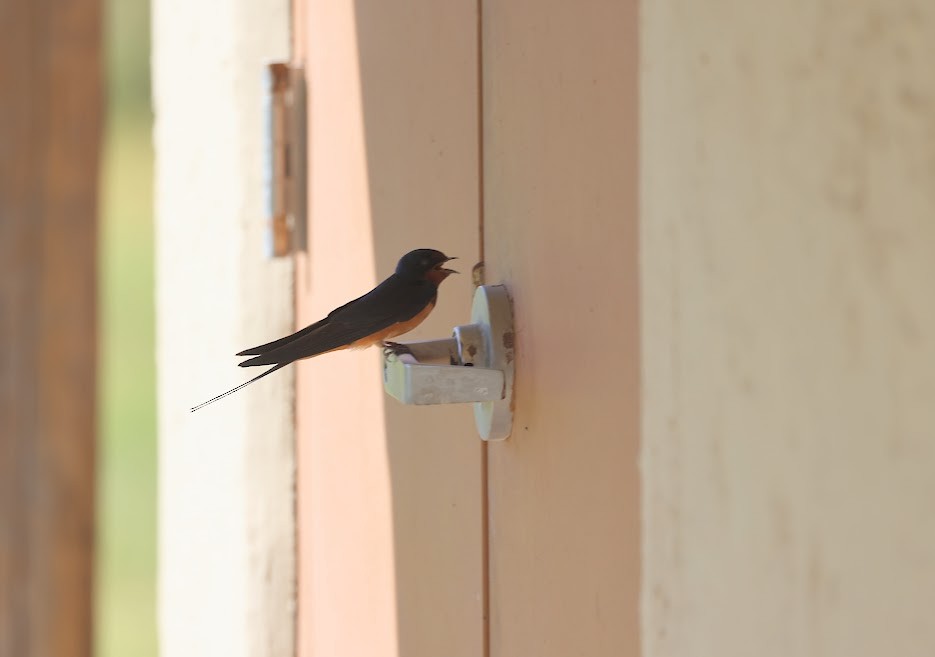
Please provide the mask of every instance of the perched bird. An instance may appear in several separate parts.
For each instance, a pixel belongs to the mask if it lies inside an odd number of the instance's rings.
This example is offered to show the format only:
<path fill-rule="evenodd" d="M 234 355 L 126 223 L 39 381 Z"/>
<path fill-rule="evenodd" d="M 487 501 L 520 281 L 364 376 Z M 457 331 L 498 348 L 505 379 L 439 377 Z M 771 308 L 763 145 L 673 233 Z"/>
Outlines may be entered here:
<path fill-rule="evenodd" d="M 349 348 L 362 348 L 382 343 L 413 329 L 427 317 L 436 303 L 438 286 L 448 276 L 456 271 L 442 266 L 454 258 L 434 249 L 417 249 L 406 254 L 398 262 L 395 272 L 368 293 L 334 310 L 325 318 L 293 334 L 271 342 L 241 351 L 237 356 L 254 356 L 239 364 L 240 367 L 273 366 L 258 376 L 222 394 L 192 408 L 192 412 L 218 400 L 298 360 L 313 357 L 327 352 Z"/>

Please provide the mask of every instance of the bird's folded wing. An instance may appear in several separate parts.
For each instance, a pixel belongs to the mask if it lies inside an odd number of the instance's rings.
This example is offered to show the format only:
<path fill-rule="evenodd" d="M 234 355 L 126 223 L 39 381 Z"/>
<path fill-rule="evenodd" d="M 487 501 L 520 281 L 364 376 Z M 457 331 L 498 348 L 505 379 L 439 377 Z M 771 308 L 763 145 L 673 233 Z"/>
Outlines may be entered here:
<path fill-rule="evenodd" d="M 240 367 L 247 367 L 285 363 L 312 356 L 343 347 L 372 335 L 397 323 L 411 319 L 424 310 L 427 305 L 435 299 L 437 288 L 429 283 L 423 285 L 388 280 L 366 295 L 334 311 L 324 320 L 280 341 L 280 345 L 269 349 L 241 363 Z M 241 353 L 248 356 L 253 349 Z"/>
<path fill-rule="evenodd" d="M 246 349 L 236 354 L 238 356 L 252 356 L 264 354 L 283 346 L 297 339 L 301 338 L 318 329 L 328 322 L 327 317 L 292 334 L 268 343 Z"/>

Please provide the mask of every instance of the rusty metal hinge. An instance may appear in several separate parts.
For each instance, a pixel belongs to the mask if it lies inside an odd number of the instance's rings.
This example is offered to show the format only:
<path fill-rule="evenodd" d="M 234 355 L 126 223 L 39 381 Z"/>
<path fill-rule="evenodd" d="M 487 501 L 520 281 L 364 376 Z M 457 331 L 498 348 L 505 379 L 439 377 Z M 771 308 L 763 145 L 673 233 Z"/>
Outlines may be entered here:
<path fill-rule="evenodd" d="M 307 142 L 306 117 L 306 93 L 304 69 L 287 63 L 271 62 L 264 67 L 263 92 L 265 135 L 263 174 L 266 220 L 266 236 L 264 242 L 264 250 L 267 257 L 281 257 L 306 248 L 307 173 L 306 164 Z"/>

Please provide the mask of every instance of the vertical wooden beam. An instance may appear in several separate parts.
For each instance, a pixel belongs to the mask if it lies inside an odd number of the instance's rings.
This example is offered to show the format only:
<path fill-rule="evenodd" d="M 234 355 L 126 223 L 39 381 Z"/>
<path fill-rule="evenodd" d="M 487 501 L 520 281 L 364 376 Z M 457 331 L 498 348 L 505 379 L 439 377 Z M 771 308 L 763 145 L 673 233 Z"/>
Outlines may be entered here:
<path fill-rule="evenodd" d="M 513 297 L 516 338 L 514 433 L 506 442 L 488 444 L 490 655 L 633 657 L 639 655 L 640 527 L 639 444 L 640 436 L 638 252 L 637 213 L 638 6 L 636 2 L 485 0 L 483 7 L 483 132 L 485 276 L 487 284 L 506 283 Z"/>
<path fill-rule="evenodd" d="M 480 446 L 469 405 L 418 407 L 401 405 L 384 394 L 379 352 L 373 350 L 330 354 L 296 366 L 299 539 L 299 656 L 312 657 L 335 655 L 481 656 L 483 636 Z M 473 4 L 408 0 L 395 2 L 311 0 L 304 9 L 303 46 L 309 82 L 309 249 L 297 261 L 296 294 L 299 327 L 316 320 L 331 309 L 364 292 L 392 271 L 398 258 L 410 249 L 428 246 L 459 256 L 466 267 L 442 286 L 437 306 L 427 321 L 404 340 L 444 336 L 469 318 L 472 289 L 469 271 L 476 259 L 477 225 L 476 41 Z"/>
<path fill-rule="evenodd" d="M 97 0 L 13 0 L 0 4 L 0 92 L 4 101 L 0 105 L 0 656 L 86 656 L 92 653 L 91 591 L 94 532 L 94 455 L 96 334 L 96 213 L 99 142 L 102 111 L 101 6 Z"/>

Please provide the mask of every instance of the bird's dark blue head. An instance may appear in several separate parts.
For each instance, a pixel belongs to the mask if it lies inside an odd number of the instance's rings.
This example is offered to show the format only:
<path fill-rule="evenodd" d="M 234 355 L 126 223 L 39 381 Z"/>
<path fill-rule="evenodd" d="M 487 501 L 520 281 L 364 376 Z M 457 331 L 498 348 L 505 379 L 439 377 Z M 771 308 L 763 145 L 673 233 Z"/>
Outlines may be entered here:
<path fill-rule="evenodd" d="M 442 267 L 445 263 L 456 258 L 447 256 L 442 252 L 431 249 L 416 249 L 403 256 L 399 261 L 396 268 L 396 275 L 409 280 L 427 280 L 439 285 L 448 275 L 459 272 Z"/>

